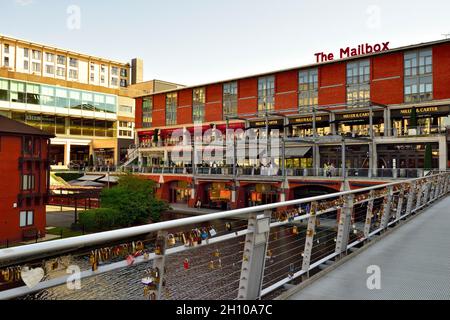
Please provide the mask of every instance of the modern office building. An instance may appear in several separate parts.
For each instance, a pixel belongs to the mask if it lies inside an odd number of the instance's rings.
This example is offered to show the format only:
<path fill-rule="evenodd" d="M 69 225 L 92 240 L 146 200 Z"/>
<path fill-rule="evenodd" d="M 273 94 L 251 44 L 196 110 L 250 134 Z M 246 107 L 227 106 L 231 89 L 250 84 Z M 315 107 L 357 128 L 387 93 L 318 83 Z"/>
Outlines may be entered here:
<path fill-rule="evenodd" d="M 50 139 L 55 136 L 19 122 L 0 116 L 0 178 L 2 182 L 0 186 L 0 245 L 5 245 L 6 240 L 10 243 L 41 236 L 45 236 L 46 218 L 46 212 L 45 205 L 47 200 L 49 185 L 49 156 Z"/>
<path fill-rule="evenodd" d="M 0 114 L 38 128 L 56 136 L 51 142 L 50 157 L 52 165 L 68 166 L 72 164 L 88 164 L 92 159 L 95 165 L 118 164 L 120 160 L 120 150 L 134 142 L 133 132 L 134 126 L 134 96 L 139 92 L 154 92 L 161 83 L 157 80 L 134 89 L 132 88 L 135 83 L 132 79 L 143 80 L 143 62 L 139 59 L 133 59 L 132 64 L 115 61 L 0 35 Z M 168 83 L 162 82 L 165 89 Z M 179 87 L 173 84 L 172 88 Z"/>
<path fill-rule="evenodd" d="M 138 157 L 139 170 L 157 183 L 160 196 L 168 201 L 187 203 L 192 206 L 200 200 L 204 206 L 223 207 L 241 207 L 301 197 L 305 186 L 316 185 L 318 189 L 341 189 L 341 182 L 334 180 L 324 181 L 323 167 L 333 167 L 332 176 L 372 177 L 407 177 L 421 174 L 428 169 L 447 169 L 449 164 L 450 52 L 450 39 L 391 49 L 385 48 L 366 54 L 299 67 L 145 95 L 136 99 L 136 127 L 139 148 L 129 153 Z M 272 161 L 277 170 L 268 175 L 254 159 L 244 156 L 231 163 L 206 160 L 200 167 L 192 167 L 192 161 L 173 161 L 172 151 L 179 141 L 171 136 L 177 128 L 193 134 L 195 124 L 201 124 L 201 130 L 205 132 L 212 128 L 224 136 L 226 128 L 251 130 L 261 137 L 279 130 L 283 143 L 283 153 Z"/>

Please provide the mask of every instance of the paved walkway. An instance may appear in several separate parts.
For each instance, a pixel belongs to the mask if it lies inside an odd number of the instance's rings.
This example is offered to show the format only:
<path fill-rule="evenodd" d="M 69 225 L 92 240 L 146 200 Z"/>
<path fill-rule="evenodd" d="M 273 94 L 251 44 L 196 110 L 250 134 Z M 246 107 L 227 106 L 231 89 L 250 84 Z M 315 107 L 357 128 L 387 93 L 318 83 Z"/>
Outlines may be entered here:
<path fill-rule="evenodd" d="M 292 300 L 354 300 L 375 300 L 379 299 L 394 300 L 410 299 L 415 300 L 450 300 L 450 196 L 431 207 L 358 255 L 321 278 L 290 298 Z M 373 265 L 379 266 L 381 271 L 381 290 L 369 290 L 366 284 L 368 278 L 372 275 L 367 273 L 367 268 Z"/>

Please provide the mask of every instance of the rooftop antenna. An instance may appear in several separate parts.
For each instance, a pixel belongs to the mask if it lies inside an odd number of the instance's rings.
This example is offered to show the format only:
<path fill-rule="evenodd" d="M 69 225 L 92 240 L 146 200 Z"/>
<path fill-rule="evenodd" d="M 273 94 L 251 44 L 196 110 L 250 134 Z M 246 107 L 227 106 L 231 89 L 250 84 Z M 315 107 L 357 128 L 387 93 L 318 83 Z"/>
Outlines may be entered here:
<path fill-rule="evenodd" d="M 448 39 L 450 37 L 450 33 L 446 33 L 441 35 L 445 37 L 445 39 Z"/>

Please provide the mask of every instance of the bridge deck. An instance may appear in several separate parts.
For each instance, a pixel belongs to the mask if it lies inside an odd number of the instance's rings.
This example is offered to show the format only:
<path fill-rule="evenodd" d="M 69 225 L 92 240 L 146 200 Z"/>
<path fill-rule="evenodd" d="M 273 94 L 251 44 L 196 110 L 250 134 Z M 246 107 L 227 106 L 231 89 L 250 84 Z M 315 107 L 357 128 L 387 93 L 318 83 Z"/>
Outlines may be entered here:
<path fill-rule="evenodd" d="M 299 292 L 290 297 L 291 300 L 334 300 L 338 299 L 349 300 L 353 299 L 362 300 L 368 300 L 385 299 L 389 300 L 418 299 L 426 299 L 446 300 L 450 299 L 450 197 L 446 197 L 383 239 Z M 377 265 L 381 270 L 381 290 L 368 290 L 366 283 L 370 276 L 367 272 L 367 267 Z"/>

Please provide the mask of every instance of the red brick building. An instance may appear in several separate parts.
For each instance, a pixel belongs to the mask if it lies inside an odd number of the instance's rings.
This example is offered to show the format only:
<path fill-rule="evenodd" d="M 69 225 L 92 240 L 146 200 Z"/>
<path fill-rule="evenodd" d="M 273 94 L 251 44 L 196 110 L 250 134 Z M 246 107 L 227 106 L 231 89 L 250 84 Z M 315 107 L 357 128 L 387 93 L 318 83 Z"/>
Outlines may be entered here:
<path fill-rule="evenodd" d="M 265 203 L 298 197 L 296 190 L 306 184 L 327 185 L 323 182 L 305 181 L 304 176 L 315 176 L 307 170 L 322 168 L 328 162 L 339 168 L 343 167 L 341 142 L 327 137 L 367 138 L 367 142 L 354 140 L 347 144 L 346 168 L 355 168 L 349 175 L 382 177 L 388 172 L 391 177 L 409 177 L 409 170 L 424 170 L 426 150 L 431 147 L 432 169 L 448 169 L 449 157 L 449 141 L 447 131 L 450 125 L 450 39 L 403 47 L 337 60 L 320 63 L 162 92 L 138 98 L 136 102 L 136 123 L 141 171 L 160 184 L 158 191 L 162 197 L 172 202 L 188 199 L 191 205 L 198 200 L 209 203 L 211 193 L 219 194 L 224 188 L 231 191 L 232 207 L 248 206 L 255 202 L 248 200 L 254 197 L 257 203 Z M 171 152 L 176 142 L 169 137 L 174 130 L 182 128 L 192 132 L 195 123 L 202 123 L 205 132 L 212 126 L 224 133 L 228 118 L 228 125 L 245 129 L 280 129 L 284 137 L 302 139 L 314 136 L 320 137 L 324 143 L 314 145 L 297 143 L 286 144 L 286 154 L 275 161 L 278 166 L 287 168 L 285 178 L 255 178 L 250 168 L 255 165 L 248 159 L 238 159 L 239 167 L 244 171 L 233 175 L 226 174 L 229 163 L 223 162 L 220 174 L 198 174 L 184 163 L 172 163 Z M 416 125 L 411 119 L 414 112 L 418 115 Z M 330 189 L 339 189 L 340 185 L 331 183 Z"/>
<path fill-rule="evenodd" d="M 0 116 L 0 244 L 9 243 L 39 236 L 45 236 L 46 218 L 46 204 L 49 186 L 49 146 L 51 135 L 42 131 L 5 117 Z"/>

